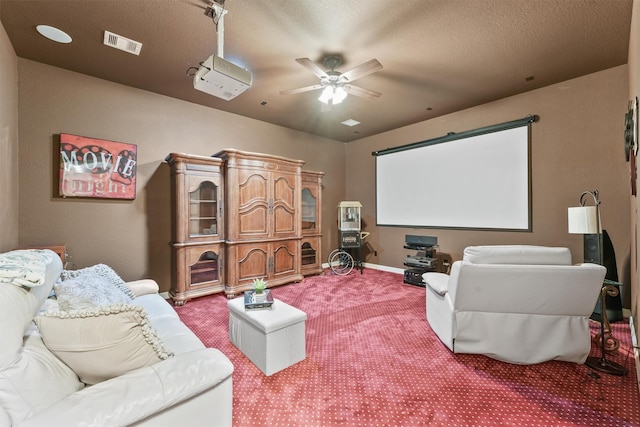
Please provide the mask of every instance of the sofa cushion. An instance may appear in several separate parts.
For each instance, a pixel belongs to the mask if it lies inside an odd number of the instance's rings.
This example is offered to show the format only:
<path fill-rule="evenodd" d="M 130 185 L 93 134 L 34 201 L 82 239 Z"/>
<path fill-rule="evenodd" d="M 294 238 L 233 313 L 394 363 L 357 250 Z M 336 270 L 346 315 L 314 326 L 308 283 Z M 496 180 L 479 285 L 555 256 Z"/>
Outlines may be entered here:
<path fill-rule="evenodd" d="M 463 260 L 477 264 L 501 264 L 524 265 L 571 265 L 571 253 L 568 248 L 560 247 L 548 247 L 524 245 L 498 245 L 494 246 L 470 246 L 465 248 L 464 253 Z"/>
<path fill-rule="evenodd" d="M 63 270 L 61 277 L 63 281 L 77 277 L 86 273 L 94 274 L 102 277 L 110 282 L 128 296 L 129 298 L 134 299 L 135 297 L 134 293 L 129 288 L 121 277 L 110 267 L 104 264 L 96 264 L 96 265 L 76 270 Z"/>
<path fill-rule="evenodd" d="M 12 422 L 7 425 L 18 425 L 22 420 L 26 419 L 43 410 L 72 393 L 81 390 L 85 386 L 74 372 L 46 348 L 34 324 L 25 336 L 24 345 L 18 358 L 10 365 L 0 368 L 0 405 L 9 413 Z M 0 419 L 0 425 L 4 425 Z"/>
<path fill-rule="evenodd" d="M 35 319 L 46 346 L 52 352 L 76 373 L 85 384 L 94 384 L 118 376 L 135 369 L 152 365 L 173 355 L 165 349 L 148 319 L 145 310 L 140 306 L 125 304 L 117 304 L 85 310 L 63 311 L 46 311 Z"/>
<path fill-rule="evenodd" d="M 204 344 L 200 341 L 194 333 L 182 322 L 172 305 L 170 304 L 158 294 L 149 294 L 136 297 L 135 304 L 143 307 L 147 314 L 149 321 L 157 332 L 166 349 L 176 354 L 183 354 L 190 351 L 205 348 Z"/>
<path fill-rule="evenodd" d="M 58 282 L 54 286 L 54 291 L 59 305 L 59 309 L 63 311 L 78 310 L 88 309 L 97 306 L 117 304 L 130 304 L 133 300 L 110 281 L 103 276 L 90 272 L 85 272 L 72 278 Z"/>

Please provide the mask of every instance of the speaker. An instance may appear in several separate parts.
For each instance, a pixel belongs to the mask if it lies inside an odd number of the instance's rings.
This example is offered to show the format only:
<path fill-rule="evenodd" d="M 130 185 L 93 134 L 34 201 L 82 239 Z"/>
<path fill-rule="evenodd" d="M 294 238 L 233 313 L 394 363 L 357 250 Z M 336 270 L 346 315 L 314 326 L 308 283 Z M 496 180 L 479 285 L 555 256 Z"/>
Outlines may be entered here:
<path fill-rule="evenodd" d="M 610 280 L 618 282 L 618 277 L 615 253 L 612 242 L 606 230 L 600 236 L 600 243 L 602 248 L 603 256 L 602 265 L 606 267 L 607 272 L 605 277 Z M 615 297 L 607 295 L 605 298 L 608 321 L 613 322 L 623 320 L 620 288 L 618 287 L 619 294 Z M 598 234 L 589 234 L 584 236 L 584 261 L 597 264 L 599 263 L 598 244 Z M 600 321 L 601 317 L 601 306 L 599 298 L 591 316 L 592 320 Z"/>
<path fill-rule="evenodd" d="M 599 256 L 598 251 L 598 234 L 584 234 L 584 262 L 600 264 Z M 600 238 L 600 243 L 603 244 L 603 239 L 604 233 Z M 607 269 L 608 274 L 609 269 Z"/>

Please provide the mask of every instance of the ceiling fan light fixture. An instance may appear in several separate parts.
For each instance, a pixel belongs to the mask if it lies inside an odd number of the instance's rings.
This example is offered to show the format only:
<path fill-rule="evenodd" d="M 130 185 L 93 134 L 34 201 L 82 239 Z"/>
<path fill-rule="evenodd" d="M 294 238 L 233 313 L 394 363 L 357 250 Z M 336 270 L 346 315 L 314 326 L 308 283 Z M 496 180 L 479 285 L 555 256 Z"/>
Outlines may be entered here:
<path fill-rule="evenodd" d="M 319 98 L 318 99 L 322 102 L 326 104 L 328 104 L 330 100 L 334 99 L 334 88 L 331 86 L 327 86 L 322 92 Z"/>
<path fill-rule="evenodd" d="M 337 104 L 342 102 L 347 96 L 347 91 L 341 86 L 340 86 L 335 89 L 333 99 L 333 104 Z"/>
<path fill-rule="evenodd" d="M 318 99 L 322 102 L 326 104 L 330 103 L 333 105 L 341 103 L 347 96 L 347 91 L 341 86 L 337 86 L 331 85 L 325 87 Z"/>

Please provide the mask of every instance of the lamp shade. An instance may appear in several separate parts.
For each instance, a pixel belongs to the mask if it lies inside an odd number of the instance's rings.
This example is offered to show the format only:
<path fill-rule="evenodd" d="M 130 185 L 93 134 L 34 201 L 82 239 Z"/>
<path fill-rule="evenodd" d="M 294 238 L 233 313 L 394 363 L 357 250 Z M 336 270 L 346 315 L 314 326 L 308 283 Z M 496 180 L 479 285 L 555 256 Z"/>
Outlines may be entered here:
<path fill-rule="evenodd" d="M 599 234 L 601 229 L 597 219 L 597 206 L 581 206 L 579 207 L 572 207 L 568 208 L 568 232 L 572 234 Z"/>

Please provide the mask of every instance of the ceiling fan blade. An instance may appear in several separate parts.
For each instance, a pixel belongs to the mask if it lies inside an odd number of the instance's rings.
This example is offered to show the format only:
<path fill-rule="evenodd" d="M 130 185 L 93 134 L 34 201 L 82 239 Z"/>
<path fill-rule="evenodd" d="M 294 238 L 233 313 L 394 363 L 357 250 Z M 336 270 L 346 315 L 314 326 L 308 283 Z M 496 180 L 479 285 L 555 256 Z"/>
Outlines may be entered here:
<path fill-rule="evenodd" d="M 308 58 L 297 58 L 296 61 L 297 62 L 309 70 L 318 77 L 321 78 L 325 78 L 328 76 L 326 72 L 319 68 L 318 65 L 313 62 Z"/>
<path fill-rule="evenodd" d="M 283 95 L 295 94 L 313 90 L 319 89 L 323 87 L 321 84 L 317 84 L 313 85 L 299 88 L 284 90 L 283 90 L 279 92 L 282 96 Z"/>
<path fill-rule="evenodd" d="M 379 70 L 383 68 L 382 64 L 376 59 L 373 59 L 356 67 L 346 72 L 342 73 L 341 77 L 345 78 L 346 80 L 350 82 L 363 77 Z"/>
<path fill-rule="evenodd" d="M 347 93 L 357 96 L 365 98 L 374 100 L 380 97 L 382 93 L 362 88 L 358 86 L 350 85 L 345 85 L 343 86 Z"/>

